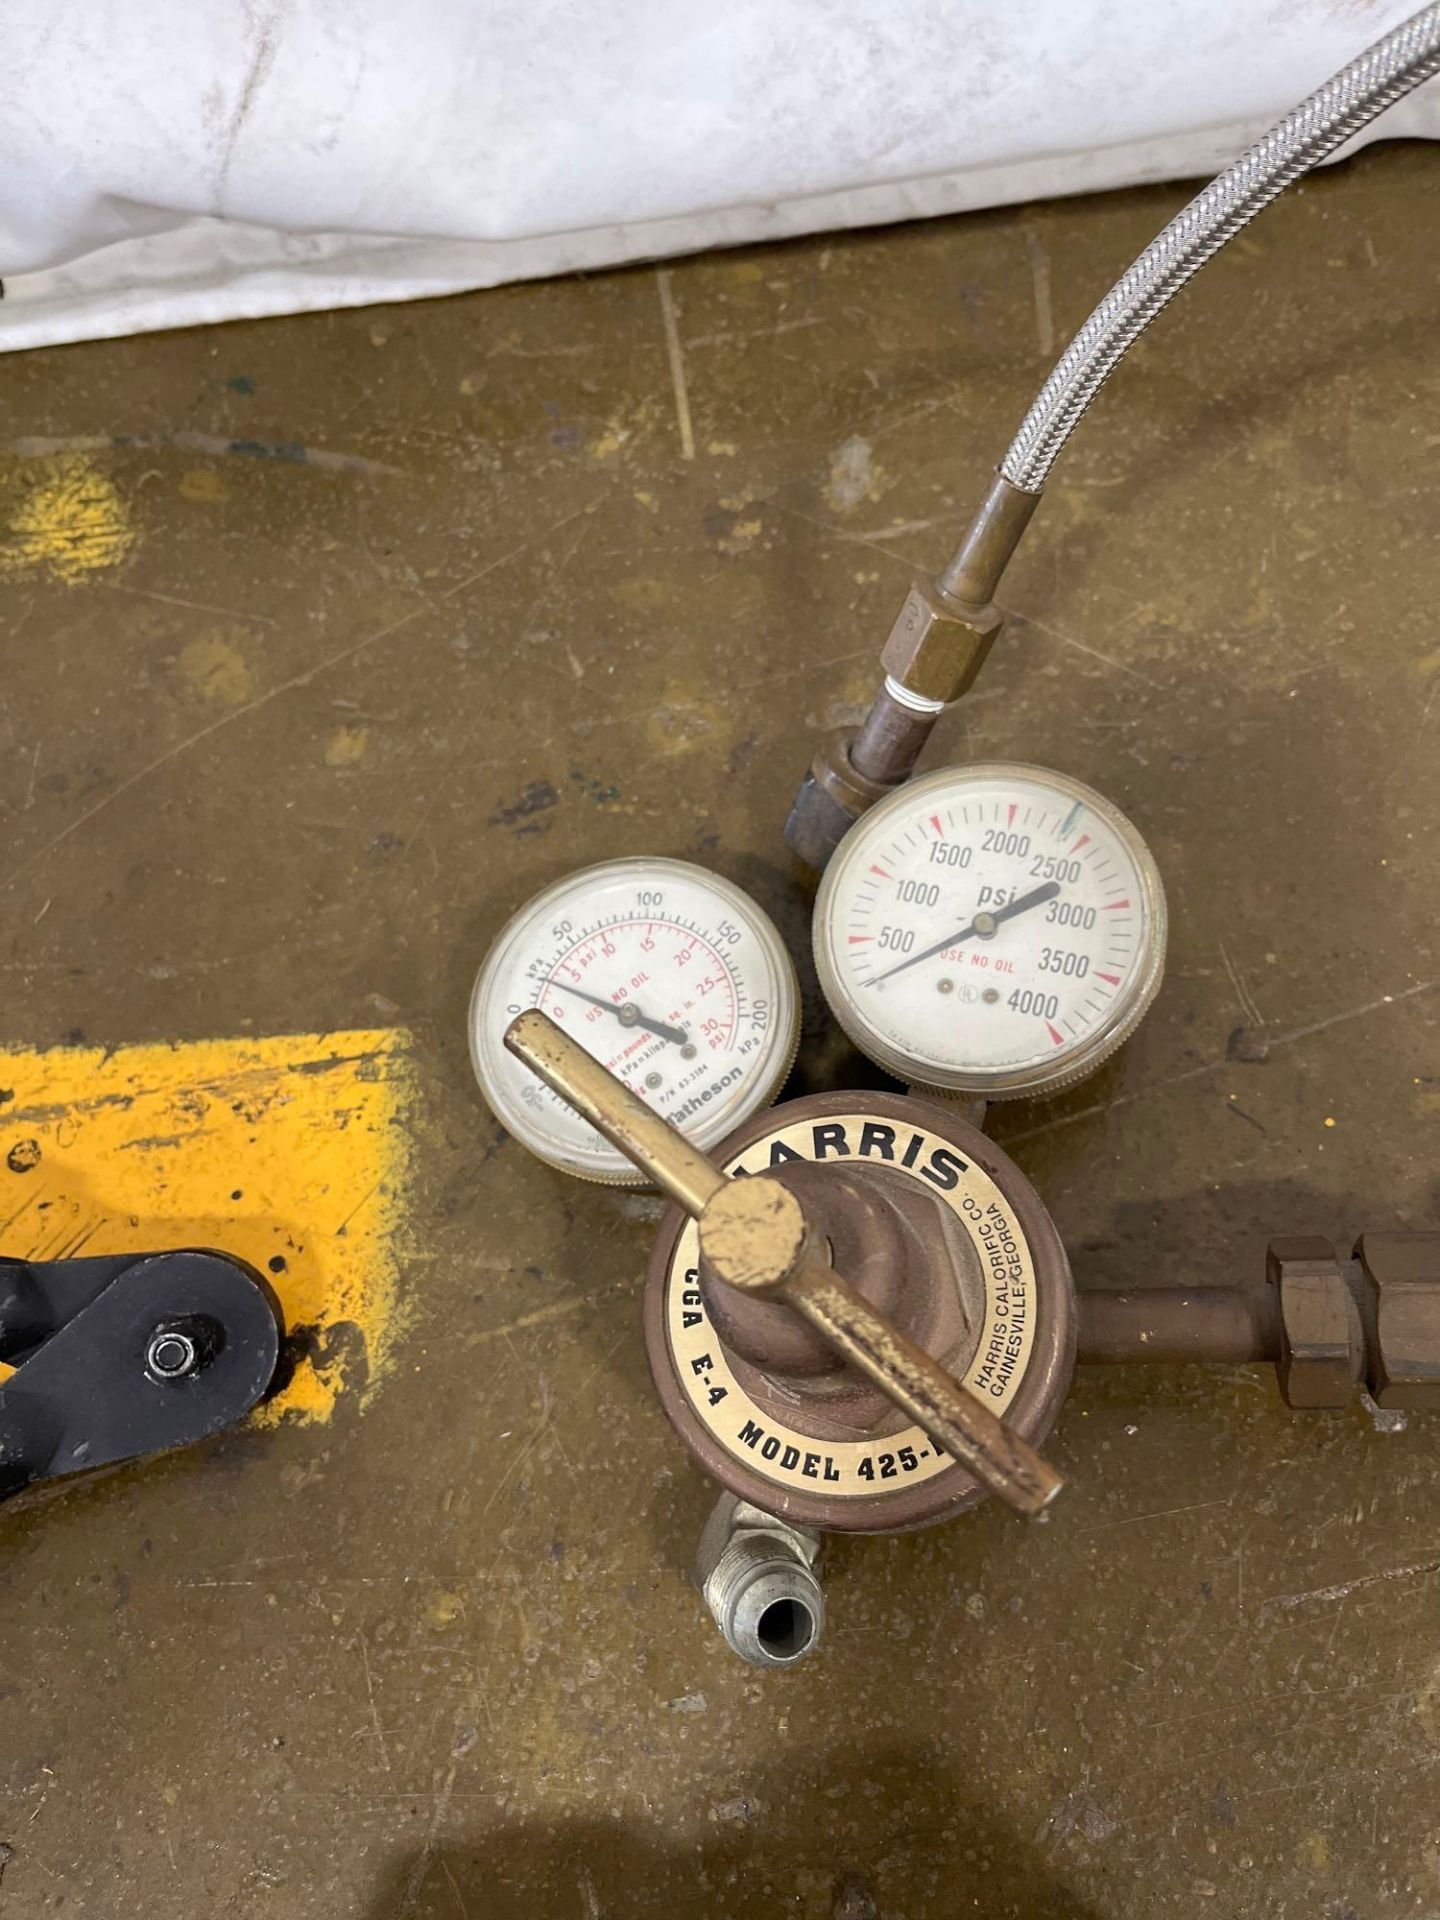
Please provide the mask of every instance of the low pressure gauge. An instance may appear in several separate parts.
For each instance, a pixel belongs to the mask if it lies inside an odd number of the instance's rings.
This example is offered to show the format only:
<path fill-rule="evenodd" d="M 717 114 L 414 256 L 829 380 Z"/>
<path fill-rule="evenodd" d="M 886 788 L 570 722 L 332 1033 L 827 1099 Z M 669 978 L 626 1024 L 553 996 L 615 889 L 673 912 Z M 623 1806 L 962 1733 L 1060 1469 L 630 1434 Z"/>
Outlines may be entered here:
<path fill-rule="evenodd" d="M 1004 1098 L 1053 1091 L 1090 1071 L 1132 1032 L 1159 988 L 1166 941 L 1166 901 L 1154 861 L 1135 827 L 1101 795 L 1067 776 L 1025 764 L 983 763 L 948 769 L 910 783 L 866 813 L 846 835 L 826 871 L 814 914 L 814 949 L 821 985 L 838 1020 L 855 1044 L 875 1062 L 904 1080 L 935 1089 Z"/>
<path fill-rule="evenodd" d="M 705 1149 L 772 1101 L 794 1060 L 800 1008 L 793 964 L 772 922 L 739 888 L 700 867 L 669 859 L 645 857 L 608 862 L 573 874 L 538 894 L 503 927 L 477 977 L 470 1007 L 470 1055 L 485 1098 L 507 1129 L 540 1158 L 574 1175 L 617 1185 L 644 1184 L 633 1165 L 507 1052 L 501 1040 L 509 1020 L 526 1008 L 539 1007 L 672 1124 Z"/>

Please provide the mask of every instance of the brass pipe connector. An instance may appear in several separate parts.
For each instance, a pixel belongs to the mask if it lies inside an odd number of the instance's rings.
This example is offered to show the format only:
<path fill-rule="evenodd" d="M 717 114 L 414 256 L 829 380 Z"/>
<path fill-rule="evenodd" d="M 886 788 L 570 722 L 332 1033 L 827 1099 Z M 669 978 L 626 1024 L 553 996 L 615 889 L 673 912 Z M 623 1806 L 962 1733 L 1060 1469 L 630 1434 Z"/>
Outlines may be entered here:
<path fill-rule="evenodd" d="M 1078 1295 L 1080 1363 L 1150 1362 L 1274 1363 L 1284 1399 L 1296 1410 L 1347 1407 L 1363 1385 L 1381 1409 L 1440 1409 L 1440 1232 L 1364 1233 L 1347 1261 L 1325 1237 L 1291 1236 L 1270 1241 L 1264 1273 L 1248 1284 L 1179 1287 L 1169 1283 L 1127 1290 L 1081 1285 Z"/>
<path fill-rule="evenodd" d="M 799 858 L 822 870 L 846 831 L 870 807 L 909 777 L 940 713 L 971 687 L 1005 623 L 992 596 L 1041 496 L 1015 487 L 998 472 L 952 559 L 939 575 L 916 578 L 880 654 L 885 679 L 860 730 L 832 735 L 818 751 L 787 822 L 785 837 Z"/>
<path fill-rule="evenodd" d="M 997 469 L 986 496 L 971 521 L 954 555 L 937 580 L 941 589 L 950 600 L 971 605 L 983 605 L 992 600 L 1001 579 L 1040 500 L 1040 492 L 1018 488 Z"/>

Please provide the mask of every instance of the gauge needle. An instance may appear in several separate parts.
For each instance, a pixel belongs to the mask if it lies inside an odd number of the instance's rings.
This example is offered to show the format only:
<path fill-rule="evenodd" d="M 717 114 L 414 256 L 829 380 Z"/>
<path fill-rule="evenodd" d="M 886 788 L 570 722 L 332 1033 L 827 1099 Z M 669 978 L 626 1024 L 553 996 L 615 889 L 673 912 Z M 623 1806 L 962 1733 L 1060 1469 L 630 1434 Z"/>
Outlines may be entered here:
<path fill-rule="evenodd" d="M 650 1018 L 642 1013 L 634 1002 L 616 1003 L 559 980 L 553 980 L 552 984 L 577 997 L 616 1015 L 623 1025 L 640 1027 L 667 1041 L 682 1045 L 688 1043 L 688 1034 L 682 1029 Z"/>
<path fill-rule="evenodd" d="M 894 975 L 978 934 L 991 935 L 999 925 L 1059 895 L 1061 889 L 1059 883 L 1052 880 L 990 913 L 977 914 L 967 926 L 919 953 L 908 957 L 865 983 L 869 986 L 878 985 Z"/>

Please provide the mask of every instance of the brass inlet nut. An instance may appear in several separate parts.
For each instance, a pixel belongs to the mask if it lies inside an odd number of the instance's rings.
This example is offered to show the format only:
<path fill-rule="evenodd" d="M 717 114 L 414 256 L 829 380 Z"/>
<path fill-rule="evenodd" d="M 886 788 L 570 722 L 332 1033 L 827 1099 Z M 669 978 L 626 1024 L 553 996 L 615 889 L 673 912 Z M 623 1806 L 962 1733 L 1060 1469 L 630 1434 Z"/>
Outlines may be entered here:
<path fill-rule="evenodd" d="M 1374 1301 L 1376 1335 L 1371 1357 L 1368 1385 L 1373 1398 L 1382 1409 L 1440 1409 L 1440 1234 L 1421 1232 L 1379 1232 L 1362 1235 L 1355 1252 Z"/>
<path fill-rule="evenodd" d="M 995 604 L 974 605 L 949 598 L 930 575 L 921 575 L 912 586 L 881 654 L 881 662 L 887 674 L 913 693 L 946 704 L 959 698 L 973 683 L 1003 625 L 1005 616 Z"/>
<path fill-rule="evenodd" d="M 1292 1409 L 1344 1408 L 1352 1400 L 1362 1373 L 1366 1346 L 1359 1310 L 1330 1242 L 1316 1236 L 1296 1236 L 1272 1240 L 1267 1250 L 1267 1274 L 1278 1295 L 1281 1334 L 1277 1373 L 1282 1394 Z"/>
<path fill-rule="evenodd" d="M 858 730 L 851 728 L 836 732 L 823 742 L 812 761 L 810 776 L 821 789 L 853 819 L 889 795 L 893 787 L 871 779 L 860 773 L 854 765 L 850 750 Z"/>
<path fill-rule="evenodd" d="M 799 858 L 816 871 L 823 871 L 847 831 L 863 813 L 894 789 L 866 778 L 854 767 L 849 750 L 857 730 L 849 729 L 828 737 L 818 749 L 785 827 L 784 838 Z"/>

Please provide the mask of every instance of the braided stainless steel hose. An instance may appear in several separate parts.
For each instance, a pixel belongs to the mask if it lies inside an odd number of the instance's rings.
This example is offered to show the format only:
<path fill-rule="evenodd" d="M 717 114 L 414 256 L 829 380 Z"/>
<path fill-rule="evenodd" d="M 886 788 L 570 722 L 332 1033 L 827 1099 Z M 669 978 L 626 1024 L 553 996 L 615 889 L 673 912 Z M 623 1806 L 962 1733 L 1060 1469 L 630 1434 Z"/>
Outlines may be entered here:
<path fill-rule="evenodd" d="M 1049 471 L 1081 417 L 1129 346 L 1188 280 L 1286 186 L 1325 159 L 1381 113 L 1440 70 L 1440 0 L 1435 0 L 1371 45 L 1277 124 L 1188 204 L 1151 243 L 1095 309 L 1056 365 L 1025 418 L 952 558 L 938 575 L 917 577 L 880 656 L 884 679 L 860 728 L 835 734 L 818 749 L 785 827 L 785 838 L 802 860 L 821 870 L 853 821 L 910 776 L 938 716 L 972 684 L 1004 624 L 995 596 L 1001 577 L 1039 501 Z"/>
<path fill-rule="evenodd" d="M 1190 277 L 1289 184 L 1319 163 L 1378 115 L 1440 70 L 1440 4 L 1431 4 L 1383 36 L 1280 121 L 1200 193 L 1157 236 L 1091 314 L 1060 359 L 1022 423 L 999 469 L 1013 487 L 1038 494 L 1068 437 L 1126 350 Z"/>

